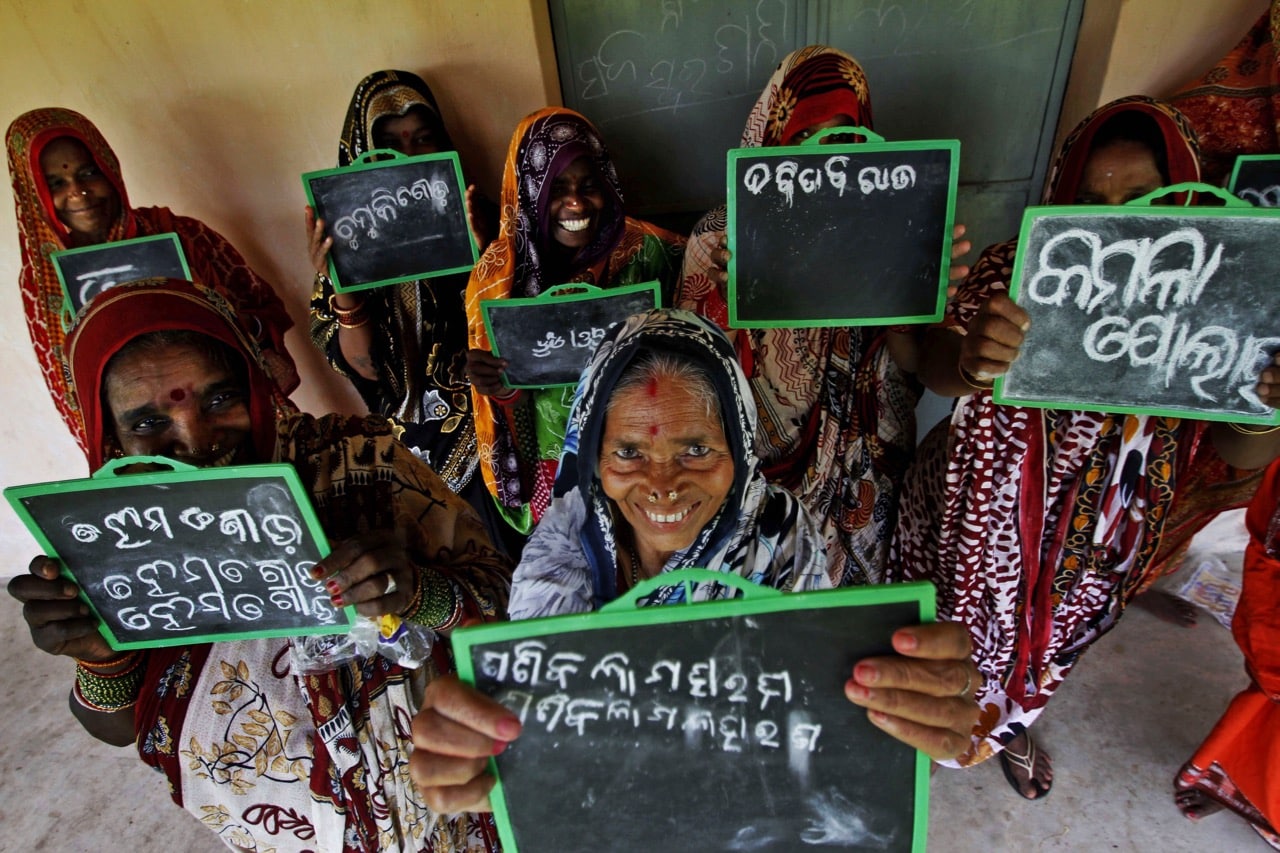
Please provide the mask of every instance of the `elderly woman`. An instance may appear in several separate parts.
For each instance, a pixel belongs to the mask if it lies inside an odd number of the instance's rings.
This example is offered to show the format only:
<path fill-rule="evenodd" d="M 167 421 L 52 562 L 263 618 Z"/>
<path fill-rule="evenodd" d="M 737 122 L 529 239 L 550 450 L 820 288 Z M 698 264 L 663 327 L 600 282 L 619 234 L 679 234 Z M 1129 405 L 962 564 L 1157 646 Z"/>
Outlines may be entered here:
<path fill-rule="evenodd" d="M 336 372 L 348 377 L 370 410 L 394 420 L 403 431 L 399 438 L 440 475 L 452 491 L 464 497 L 478 511 L 496 545 L 509 529 L 500 519 L 477 472 L 478 460 L 470 385 L 466 370 L 467 331 L 464 299 L 469 273 L 459 273 L 358 292 L 336 293 L 327 273 L 327 256 L 334 241 L 309 205 L 305 214 L 311 262 L 316 272 L 310 315 L 310 335 Z M 338 147 L 338 166 L 348 166 L 373 149 L 388 149 L 410 157 L 456 150 L 431 90 L 420 77 L 407 71 L 385 70 L 370 74 L 357 85 L 346 115 Z M 495 227 L 496 209 L 469 187 L 467 199 L 473 231 L 482 251 Z"/>
<path fill-rule="evenodd" d="M 794 495 L 763 480 L 754 452 L 755 405 L 731 344 L 713 324 L 689 312 L 669 309 L 638 315 L 617 326 L 599 347 L 580 384 L 555 500 L 529 541 L 513 582 L 511 614 L 515 619 L 594 610 L 641 581 L 681 567 L 701 566 L 790 591 L 830 587 L 817 529 Z M 977 715 L 969 694 L 974 672 L 962 626 L 942 623 L 901 629 L 892 638 L 899 655 L 859 661 L 846 676 L 845 692 L 852 703 L 868 708 L 873 724 L 938 758 L 958 754 Z M 452 678 L 431 684 L 414 727 L 412 770 L 428 802 L 442 809 L 485 808 L 493 780 L 484 773 L 485 761 L 520 733 L 516 715 Z M 732 588 L 709 582 L 695 587 L 695 599 L 711 599 L 733 594 Z M 683 596 L 675 586 L 659 588 L 646 602 L 659 605 Z"/>
<path fill-rule="evenodd" d="M 9 127 L 6 139 L 22 256 L 20 287 L 30 336 L 52 399 L 78 444 L 88 454 L 93 453 L 72 394 L 68 390 L 62 364 L 63 326 L 63 294 L 50 254 L 55 251 L 170 232 L 177 234 L 194 277 L 215 286 L 235 307 L 264 353 L 271 375 L 287 396 L 298 385 L 298 376 L 283 340 L 293 321 L 269 284 L 257 275 L 226 239 L 196 219 L 176 215 L 164 207 L 131 208 L 118 160 L 96 127 L 80 114 L 63 108 L 42 108 L 20 115 Z"/>
<path fill-rule="evenodd" d="M 1128 604 L 1169 566 L 1192 535 L 1219 511 L 1245 503 L 1256 485 L 1256 472 L 1235 470 L 1263 466 L 1280 447 L 1280 434 L 1251 435 L 1248 428 L 1175 418 L 997 406 L 988 388 L 1017 356 L 1028 327 L 1028 316 L 1006 295 L 1017 242 L 1011 241 L 987 248 L 949 307 L 945 322 L 927 333 L 919 376 L 936 393 L 961 396 L 951 422 L 926 439 L 905 484 L 894 556 L 902 580 L 931 579 L 939 589 L 939 613 L 968 625 L 984 680 L 978 695 L 983 714 L 970 748 L 957 761 L 966 767 L 999 753 L 1006 778 L 1029 800 L 1047 795 L 1053 778 L 1048 754 L 1037 749 L 1026 732 L 1086 648 L 1114 626 Z M 1199 171 L 1193 134 L 1177 111 L 1147 97 L 1130 97 L 1105 105 L 1084 120 L 1065 141 L 1045 195 L 1046 203 L 1122 204 L 1168 184 L 1198 179 Z M 1271 406 L 1280 404 L 1280 366 L 1264 370 L 1256 393 Z"/>
<path fill-rule="evenodd" d="M 879 327 L 751 329 L 731 332 L 759 412 L 760 436 L 757 445 L 766 477 L 794 491 L 820 524 L 833 584 L 848 585 L 881 581 L 898 509 L 898 492 L 916 443 L 915 409 L 922 389 L 915 377 L 914 337 L 904 331 Z M 780 64 L 749 114 L 740 145 L 746 147 L 796 145 L 823 129 L 839 126 L 873 126 L 869 88 L 863 69 L 852 57 L 831 47 L 815 45 L 792 52 Z M 705 214 L 691 235 L 675 305 L 701 313 L 727 328 L 728 310 L 724 289 L 727 280 L 726 209 L 722 206 Z M 953 259 L 970 251 L 957 226 Z M 964 277 L 968 267 L 952 267 L 952 278 Z M 823 141 L 843 141 L 836 134 Z"/>
<path fill-rule="evenodd" d="M 493 836 L 487 817 L 436 814 L 423 804 L 408 779 L 409 722 L 424 682 L 438 676 L 447 656 L 438 653 L 419 670 L 409 670 L 377 655 L 306 674 L 292 671 L 290 648 L 320 641 L 282 638 L 234 641 L 117 653 L 108 646 L 53 559 L 40 556 L 8 587 L 21 603 L 35 644 L 46 652 L 77 659 L 70 710 L 90 734 L 114 745 L 136 744 L 140 757 L 166 775 L 173 798 L 236 849 L 313 850 L 490 850 Z M 335 606 L 351 604 L 364 616 L 394 614 L 445 633 L 462 619 L 491 619 L 506 601 L 510 564 L 491 547 L 472 511 L 396 439 L 383 418 L 314 417 L 283 410 L 281 393 L 264 369 L 259 349 L 225 300 L 208 288 L 181 281 L 149 280 L 116 287 L 90 302 L 67 338 L 66 356 L 88 432 L 94 468 L 113 456 L 160 454 L 198 466 L 280 461 L 294 465 L 335 548 L 312 572 L 324 580 Z M 225 702 L 244 693 L 252 702 Z"/>
<path fill-rule="evenodd" d="M 684 246 L 683 238 L 626 216 L 615 170 L 597 130 L 580 114 L 563 108 L 544 108 L 521 120 L 511 140 L 502 181 L 500 234 L 474 269 L 467 291 L 467 311 L 470 336 L 468 366 L 473 385 L 477 437 L 484 481 L 510 524 L 524 534 L 537 522 L 550 501 L 573 389 L 511 390 L 502 385 L 501 372 L 507 363 L 492 354 L 480 306 L 481 300 L 536 296 L 557 285 L 575 281 L 602 288 L 658 280 L 667 305 L 674 287 Z"/>

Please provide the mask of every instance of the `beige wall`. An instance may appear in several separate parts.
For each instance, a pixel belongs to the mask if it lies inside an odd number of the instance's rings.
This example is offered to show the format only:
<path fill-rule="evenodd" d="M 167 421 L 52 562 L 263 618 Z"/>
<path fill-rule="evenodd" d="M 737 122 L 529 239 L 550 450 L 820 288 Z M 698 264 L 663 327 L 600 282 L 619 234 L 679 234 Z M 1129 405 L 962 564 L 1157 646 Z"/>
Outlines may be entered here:
<path fill-rule="evenodd" d="M 368 71 L 396 66 L 420 73 L 431 83 L 470 172 L 495 198 L 508 136 L 521 115 L 559 98 L 544 0 L 175 0 L 0 0 L 0 124 L 36 106 L 61 105 L 82 111 L 99 126 L 121 159 L 131 198 L 136 205 L 161 204 L 206 222 L 226 235 L 277 288 L 302 328 L 310 285 L 303 233 L 300 173 L 335 163 L 337 135 L 352 87 Z M 1098 102 L 1132 92 L 1163 94 L 1225 53 L 1267 4 L 1261 0 L 1088 0 L 1084 30 L 1062 120 L 1071 125 Z M 47 398 L 27 338 L 16 282 L 20 265 L 11 203 L 2 201 L 0 210 L 0 296 L 0 356 L 5 368 L 0 416 L 0 485 L 81 476 L 85 464 Z M 288 341 L 305 374 L 296 399 L 307 410 L 354 409 L 359 402 L 328 370 L 298 329 Z M 22 570 L 35 546 L 7 508 L 0 506 L 0 576 Z"/>

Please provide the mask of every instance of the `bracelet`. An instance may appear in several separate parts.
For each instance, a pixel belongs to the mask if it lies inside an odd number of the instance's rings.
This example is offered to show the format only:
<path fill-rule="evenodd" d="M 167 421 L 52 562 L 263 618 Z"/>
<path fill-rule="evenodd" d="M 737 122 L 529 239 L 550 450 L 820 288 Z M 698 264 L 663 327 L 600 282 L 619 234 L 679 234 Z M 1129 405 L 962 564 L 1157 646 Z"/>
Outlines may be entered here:
<path fill-rule="evenodd" d="M 1271 434 L 1280 431 L 1280 425 L 1259 429 L 1250 429 L 1232 422 L 1228 422 L 1227 426 L 1238 433 L 1250 436 Z"/>
<path fill-rule="evenodd" d="M 447 630 L 457 624 L 462 614 L 462 601 L 451 581 L 435 570 L 420 567 L 415 595 L 418 605 L 415 609 L 406 611 L 409 620 L 437 631 Z"/>
<path fill-rule="evenodd" d="M 131 671 L 141 663 L 141 653 L 137 651 L 131 651 L 106 661 L 96 662 L 75 658 L 77 666 L 92 674 L 108 678 L 115 677 L 121 674 Z M 120 666 L 127 663 L 129 666 Z"/>
<path fill-rule="evenodd" d="M 363 300 L 355 307 L 351 309 L 341 309 L 335 303 L 335 295 L 331 294 L 328 298 L 328 305 L 331 312 L 336 319 L 339 327 L 351 329 L 361 327 L 369 323 L 369 315 L 365 304 Z"/>
<path fill-rule="evenodd" d="M 77 664 L 73 695 L 82 706 L 94 711 L 110 713 L 130 707 L 137 702 L 140 693 L 145 670 L 141 665 L 142 659 L 139 654 L 126 669 L 106 676 L 94 673 Z"/>
<path fill-rule="evenodd" d="M 994 384 L 994 380 L 981 381 L 957 362 L 957 367 L 960 378 L 965 384 L 974 389 L 979 390 L 991 390 Z"/>

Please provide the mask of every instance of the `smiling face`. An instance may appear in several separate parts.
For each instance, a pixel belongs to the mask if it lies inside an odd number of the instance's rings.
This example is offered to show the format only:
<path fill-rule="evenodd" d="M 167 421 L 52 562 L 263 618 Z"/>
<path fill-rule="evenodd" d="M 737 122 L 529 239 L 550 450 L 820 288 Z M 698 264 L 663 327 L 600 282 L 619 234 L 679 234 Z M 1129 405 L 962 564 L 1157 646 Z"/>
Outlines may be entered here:
<path fill-rule="evenodd" d="M 88 150 L 82 142 L 70 137 L 59 137 L 45 146 L 40 156 L 40 166 L 58 220 L 70 230 L 73 245 L 91 245 L 107 241 L 110 230 L 121 214 L 121 205 L 118 193 L 106 175 L 102 173 Z"/>
<path fill-rule="evenodd" d="M 109 422 L 125 455 L 162 455 L 202 467 L 253 462 L 251 420 L 248 405 L 247 382 L 228 366 L 230 357 L 219 359 L 207 347 L 189 343 L 164 343 L 123 350 L 108 364 L 104 385 Z M 213 348 L 221 345 L 208 339 Z"/>
<path fill-rule="evenodd" d="M 385 116 L 375 120 L 372 130 L 373 147 L 390 149 L 407 156 L 414 156 L 437 153 L 445 150 L 444 143 L 433 124 L 424 113 L 425 107 L 412 107 L 404 116 Z"/>
<path fill-rule="evenodd" d="M 1075 200 L 1076 204 L 1119 205 L 1138 198 L 1163 186 L 1164 182 L 1153 153 L 1147 145 L 1133 140 L 1116 140 L 1093 150 L 1085 163 Z"/>
<path fill-rule="evenodd" d="M 658 377 L 614 392 L 605 421 L 599 461 L 600 478 L 605 493 L 616 505 L 633 532 L 636 549 L 649 576 L 657 572 L 672 553 L 689 547 L 703 528 L 710 523 L 725 500 L 733 484 L 734 465 L 718 411 L 708 409 L 709 397 L 686 378 Z"/>
<path fill-rule="evenodd" d="M 577 157 L 551 183 L 548 199 L 548 223 L 552 238 L 563 247 L 579 250 L 591 244 L 599 228 L 600 218 L 605 208 L 605 200 L 601 182 L 589 160 L 585 157 Z"/>

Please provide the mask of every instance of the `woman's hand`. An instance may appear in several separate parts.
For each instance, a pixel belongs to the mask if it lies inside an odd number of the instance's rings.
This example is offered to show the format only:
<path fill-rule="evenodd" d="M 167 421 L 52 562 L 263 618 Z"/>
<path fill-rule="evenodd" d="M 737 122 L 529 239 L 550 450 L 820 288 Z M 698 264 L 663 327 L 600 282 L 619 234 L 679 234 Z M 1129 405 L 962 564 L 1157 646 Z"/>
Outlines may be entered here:
<path fill-rule="evenodd" d="M 998 293 L 982 304 L 971 322 L 960 346 L 959 369 L 981 382 L 991 380 L 1007 372 L 1011 364 L 1017 357 L 1030 325 L 1030 316 L 1004 293 Z"/>
<path fill-rule="evenodd" d="M 508 360 L 499 358 L 490 352 L 478 349 L 469 349 L 467 353 L 467 370 L 472 386 L 478 393 L 488 396 L 508 396 L 512 390 L 503 383 L 501 373 L 508 365 Z"/>
<path fill-rule="evenodd" d="M 10 596 L 23 603 L 23 616 L 27 623 L 34 643 L 40 649 L 53 655 L 64 655 L 91 662 L 107 661 L 120 656 L 120 652 L 112 650 L 98 630 L 98 622 L 86 604 L 77 598 L 79 590 L 75 584 L 60 576 L 58 561 L 43 555 L 31 559 L 28 573 L 11 578 L 7 588 Z"/>
<path fill-rule="evenodd" d="M 347 540 L 337 545 L 330 554 L 312 568 L 312 576 L 323 581 L 335 608 L 354 604 L 357 613 L 372 618 L 387 614 L 399 614 L 411 603 L 421 569 L 408 556 L 405 533 L 398 528 L 394 530 L 376 530 Z"/>
<path fill-rule="evenodd" d="M 486 770 L 488 758 L 501 753 L 509 742 L 519 737 L 521 725 L 517 716 L 500 704 L 450 675 L 432 680 L 427 686 L 421 708 L 412 723 L 414 749 L 410 759 L 410 773 L 426 803 L 438 813 L 491 811 L 489 794 L 496 780 Z"/>
<path fill-rule="evenodd" d="M 966 225 L 956 224 L 953 228 L 951 254 L 951 261 L 948 278 L 951 282 L 960 281 L 967 277 L 971 269 L 968 265 L 955 263 L 961 258 L 969 253 L 973 249 L 970 241 L 962 239 L 967 231 Z M 956 291 L 955 285 L 950 285 L 947 290 L 948 299 L 954 298 Z"/>
<path fill-rule="evenodd" d="M 308 251 L 312 266 L 318 274 L 326 274 L 328 269 L 327 256 L 332 245 L 332 237 L 325 234 L 325 224 L 322 219 L 317 218 L 313 207 L 309 205 L 305 207 L 305 222 L 308 240 Z"/>
<path fill-rule="evenodd" d="M 1280 352 L 1274 354 L 1270 362 L 1261 370 L 1258 383 L 1255 387 L 1255 392 L 1263 404 L 1274 409 L 1280 409 Z"/>
<path fill-rule="evenodd" d="M 970 747 L 972 729 L 978 720 L 979 710 L 974 698 L 982 678 L 971 658 L 971 646 L 966 628 L 958 623 L 941 622 L 898 629 L 891 638 L 898 655 L 865 659 L 857 663 L 844 690 L 852 703 L 866 708 L 871 722 L 897 739 L 924 752 L 936 760 L 952 759 Z"/>
<path fill-rule="evenodd" d="M 1280 455 L 1280 431 L 1266 426 L 1248 425 L 1237 426 L 1224 422 L 1218 422 L 1211 425 L 1209 434 L 1220 457 L 1231 466 L 1246 469 L 1260 468 L 1269 464 Z M 1274 409 L 1280 408 L 1280 353 L 1276 353 L 1269 362 L 1260 372 L 1255 392 L 1263 404 Z"/>

